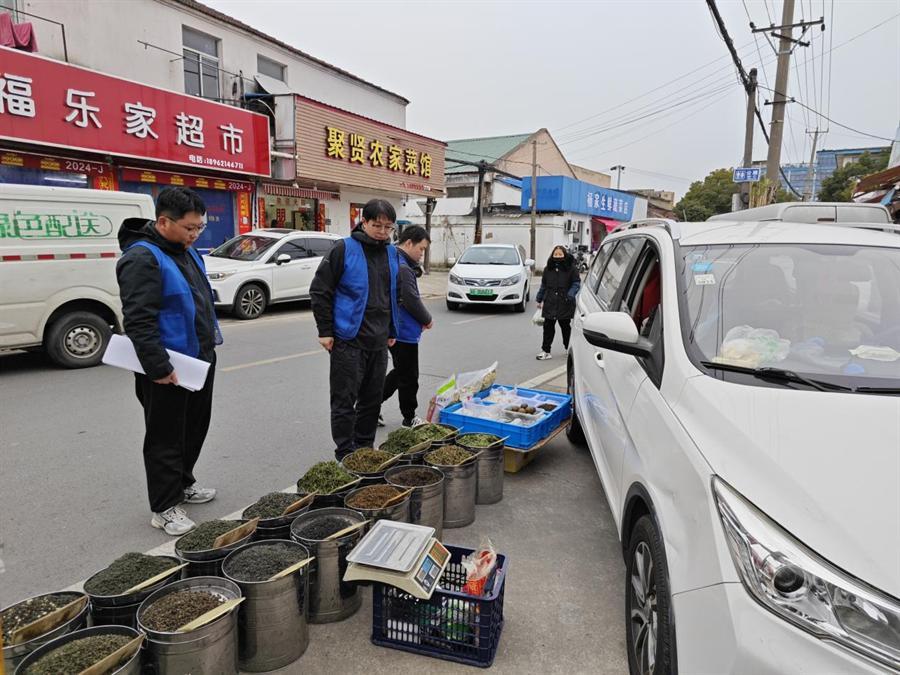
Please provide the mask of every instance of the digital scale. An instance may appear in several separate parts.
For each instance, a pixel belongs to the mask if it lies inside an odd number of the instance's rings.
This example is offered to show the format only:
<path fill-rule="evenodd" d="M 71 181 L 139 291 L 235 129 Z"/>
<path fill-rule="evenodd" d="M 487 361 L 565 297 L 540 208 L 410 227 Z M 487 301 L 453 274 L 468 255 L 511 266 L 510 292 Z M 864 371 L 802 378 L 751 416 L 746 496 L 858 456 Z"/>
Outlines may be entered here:
<path fill-rule="evenodd" d="M 425 600 L 430 599 L 450 559 L 450 552 L 434 537 L 435 529 L 430 527 L 380 519 L 347 556 L 348 565 L 343 581 L 373 581 L 393 586 L 417 598 Z"/>

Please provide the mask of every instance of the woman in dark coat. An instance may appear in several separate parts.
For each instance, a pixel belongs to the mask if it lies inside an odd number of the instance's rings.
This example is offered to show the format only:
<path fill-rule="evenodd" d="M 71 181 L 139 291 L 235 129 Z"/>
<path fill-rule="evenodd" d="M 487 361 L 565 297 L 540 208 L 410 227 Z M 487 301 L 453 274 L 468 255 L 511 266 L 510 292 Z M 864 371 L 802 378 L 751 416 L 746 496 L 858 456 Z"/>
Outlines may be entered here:
<path fill-rule="evenodd" d="M 579 273 L 573 257 L 562 245 L 554 247 L 544 269 L 540 288 L 536 297 L 538 308 L 542 310 L 543 323 L 543 341 L 541 352 L 535 357 L 539 360 L 546 360 L 552 358 L 550 353 L 555 334 L 555 325 L 558 321 L 562 333 L 564 348 L 567 352 L 571 331 L 571 324 L 575 310 L 575 301 L 581 282 Z"/>

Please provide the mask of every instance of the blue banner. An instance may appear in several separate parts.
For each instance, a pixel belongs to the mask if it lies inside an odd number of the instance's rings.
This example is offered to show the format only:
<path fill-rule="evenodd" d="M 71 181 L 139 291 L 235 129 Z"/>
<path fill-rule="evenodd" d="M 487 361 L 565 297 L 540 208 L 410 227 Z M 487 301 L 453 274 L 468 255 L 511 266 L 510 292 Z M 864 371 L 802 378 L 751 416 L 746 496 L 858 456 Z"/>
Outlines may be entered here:
<path fill-rule="evenodd" d="M 537 197 L 536 210 L 547 212 L 569 212 L 626 221 L 631 220 L 634 209 L 635 196 L 619 191 L 601 187 L 563 176 L 543 176 L 537 178 Z M 522 180 L 522 194 L 521 209 L 526 212 L 530 209 L 531 191 L 531 181 L 525 176 Z"/>

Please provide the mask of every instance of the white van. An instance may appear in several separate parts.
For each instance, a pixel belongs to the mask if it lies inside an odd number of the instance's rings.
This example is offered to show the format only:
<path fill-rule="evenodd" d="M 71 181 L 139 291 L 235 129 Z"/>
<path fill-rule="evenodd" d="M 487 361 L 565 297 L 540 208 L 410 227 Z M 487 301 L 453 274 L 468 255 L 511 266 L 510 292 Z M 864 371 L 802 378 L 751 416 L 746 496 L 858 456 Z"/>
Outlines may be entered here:
<path fill-rule="evenodd" d="M 0 184 L 0 350 L 43 347 L 54 362 L 68 368 L 88 367 L 99 363 L 112 331 L 121 331 L 122 314 L 115 268 L 120 251 L 116 234 L 123 220 L 130 217 L 155 218 L 154 204 L 148 195 L 85 189 Z"/>

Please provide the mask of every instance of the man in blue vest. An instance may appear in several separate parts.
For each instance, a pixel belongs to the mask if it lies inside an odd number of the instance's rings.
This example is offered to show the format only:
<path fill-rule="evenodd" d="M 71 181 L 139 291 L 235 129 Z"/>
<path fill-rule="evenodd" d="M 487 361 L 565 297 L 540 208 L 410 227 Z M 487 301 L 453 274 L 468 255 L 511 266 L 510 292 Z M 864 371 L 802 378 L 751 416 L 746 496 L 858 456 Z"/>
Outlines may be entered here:
<path fill-rule="evenodd" d="M 320 345 L 330 353 L 330 391 L 331 425 L 336 457 L 340 459 L 359 447 L 372 447 L 375 438 L 387 366 L 388 348 L 394 346 L 398 323 L 397 284 L 399 265 L 397 249 L 389 243 L 396 221 L 395 210 L 389 202 L 375 198 L 364 205 L 362 222 L 348 237 L 337 242 L 320 264 L 310 288 L 312 307 L 317 326 Z"/>
<path fill-rule="evenodd" d="M 420 297 L 417 280 L 422 274 L 420 263 L 430 242 L 428 232 L 421 226 L 409 225 L 404 228 L 399 238 L 398 245 L 400 255 L 399 294 L 399 328 L 396 342 L 390 349 L 393 367 L 386 377 L 383 398 L 385 402 L 397 391 L 404 427 L 411 427 L 424 421 L 416 416 L 419 372 L 418 346 L 423 331 L 433 327 L 432 317 Z"/>
<path fill-rule="evenodd" d="M 125 334 L 130 338 L 145 374 L 136 374 L 136 394 L 144 410 L 145 430 L 143 453 L 153 525 L 171 535 L 182 535 L 196 526 L 181 507 L 182 503 L 202 504 L 215 498 L 216 490 L 199 486 L 195 481 L 193 471 L 209 428 L 214 377 L 215 345 L 221 342 L 215 315 L 212 295 L 202 259 L 192 247 L 204 228 L 205 204 L 194 191 L 180 187 L 167 187 L 160 192 L 156 205 L 156 222 L 134 217 L 124 220 L 118 235 L 123 254 L 116 267 L 123 309 Z M 204 387 L 194 393 L 178 386 L 178 373 L 172 368 L 166 348 L 212 363 Z"/>

